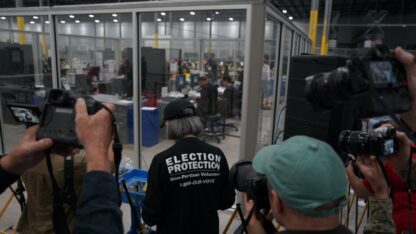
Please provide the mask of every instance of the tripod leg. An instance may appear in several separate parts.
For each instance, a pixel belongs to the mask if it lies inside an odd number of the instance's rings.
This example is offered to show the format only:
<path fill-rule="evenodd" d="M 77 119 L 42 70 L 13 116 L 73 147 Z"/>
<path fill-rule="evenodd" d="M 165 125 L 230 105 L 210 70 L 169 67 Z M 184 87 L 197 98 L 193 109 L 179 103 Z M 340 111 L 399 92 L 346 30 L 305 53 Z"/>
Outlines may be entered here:
<path fill-rule="evenodd" d="M 226 234 L 228 231 L 232 223 L 238 212 L 237 209 L 235 209 L 232 214 L 228 222 L 227 223 L 227 224 L 223 232 L 223 234 Z"/>

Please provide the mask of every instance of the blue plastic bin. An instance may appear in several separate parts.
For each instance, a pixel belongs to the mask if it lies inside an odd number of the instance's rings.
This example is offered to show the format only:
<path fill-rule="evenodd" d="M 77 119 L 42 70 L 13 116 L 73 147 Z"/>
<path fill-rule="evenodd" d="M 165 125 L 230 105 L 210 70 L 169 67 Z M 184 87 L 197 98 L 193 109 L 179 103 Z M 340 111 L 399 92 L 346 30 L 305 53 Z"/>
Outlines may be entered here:
<path fill-rule="evenodd" d="M 141 111 L 142 115 L 142 145 L 146 147 L 151 147 L 159 143 L 160 122 L 159 121 L 159 110 L 158 108 L 148 107 L 142 107 Z"/>

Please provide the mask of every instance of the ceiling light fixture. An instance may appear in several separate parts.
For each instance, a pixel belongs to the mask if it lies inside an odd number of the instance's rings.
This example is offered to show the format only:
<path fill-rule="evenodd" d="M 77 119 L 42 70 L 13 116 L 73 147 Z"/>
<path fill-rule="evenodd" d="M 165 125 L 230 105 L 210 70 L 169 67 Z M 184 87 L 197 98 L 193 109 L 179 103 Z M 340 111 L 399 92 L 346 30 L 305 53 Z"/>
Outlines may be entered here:
<path fill-rule="evenodd" d="M 166 16 L 166 13 L 164 12 L 159 13 L 163 16 Z"/>
<path fill-rule="evenodd" d="M 211 21 L 212 19 L 208 17 L 209 18 L 206 18 L 207 21 Z"/>
<path fill-rule="evenodd" d="M 193 10 L 192 12 L 191 10 L 190 15 L 196 15 L 196 14 Z"/>
<path fill-rule="evenodd" d="M 73 15 L 69 15 L 69 18 L 75 18 L 75 16 Z"/>
<path fill-rule="evenodd" d="M 37 16 L 33 16 L 33 19 L 39 19 L 39 17 Z"/>
<path fill-rule="evenodd" d="M 1 20 L 6 20 L 6 17 L 2 16 L 4 17 L 0 17 Z"/>
<path fill-rule="evenodd" d="M 75 20 L 75 23 L 78 23 L 76 24 L 80 23 L 80 20 Z"/>
<path fill-rule="evenodd" d="M 230 21 L 234 21 L 234 18 L 230 17 L 229 20 Z"/>
<path fill-rule="evenodd" d="M 45 24 L 49 24 L 50 22 L 49 21 L 45 21 Z"/>
<path fill-rule="evenodd" d="M 183 18 L 178 19 L 183 22 L 186 20 Z"/>
<path fill-rule="evenodd" d="M 30 24 L 35 24 L 35 21 L 30 21 Z"/>
<path fill-rule="evenodd" d="M 291 16 L 287 17 L 290 19 L 288 20 L 293 20 L 293 17 Z"/>
<path fill-rule="evenodd" d="M 117 14 L 112 14 L 113 17 L 117 17 L 119 15 Z"/>
<path fill-rule="evenodd" d="M 286 11 L 288 10 L 284 9 L 281 11 L 285 14 L 288 12 Z"/>
<path fill-rule="evenodd" d="M 120 22 L 116 19 L 113 19 L 114 24 L 115 23 L 116 23 Z"/>
<path fill-rule="evenodd" d="M 65 24 L 67 22 L 63 20 L 61 21 L 60 22 L 60 23 Z"/>
<path fill-rule="evenodd" d="M 160 22 L 163 20 L 160 18 L 158 18 L 157 21 Z"/>
<path fill-rule="evenodd" d="M 94 18 L 95 16 L 92 14 L 89 15 L 90 18 Z"/>
<path fill-rule="evenodd" d="M 215 14 L 218 15 L 221 13 L 219 11 L 215 11 Z"/>
<path fill-rule="evenodd" d="M 100 20 L 97 19 L 93 21 L 96 23 L 100 23 Z"/>

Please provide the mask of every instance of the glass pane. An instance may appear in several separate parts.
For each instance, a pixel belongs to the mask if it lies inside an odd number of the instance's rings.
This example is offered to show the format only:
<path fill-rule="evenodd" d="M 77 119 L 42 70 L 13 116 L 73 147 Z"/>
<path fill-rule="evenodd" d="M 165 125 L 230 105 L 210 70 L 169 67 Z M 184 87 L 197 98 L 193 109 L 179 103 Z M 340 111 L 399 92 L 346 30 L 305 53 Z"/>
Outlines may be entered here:
<path fill-rule="evenodd" d="M 112 103 L 116 106 L 116 111 L 115 116 L 119 126 L 119 133 L 121 142 L 125 145 L 130 145 L 134 143 L 133 108 L 133 78 L 132 21 L 132 13 L 110 13 L 112 14 L 62 15 L 56 16 L 57 32 L 57 43 L 59 62 L 59 81 L 63 89 L 71 90 L 81 94 L 91 95 L 95 99 L 101 102 Z M 123 155 L 133 155 L 133 146 L 126 146 L 123 150 Z"/>
<path fill-rule="evenodd" d="M 277 103 L 275 110 L 276 114 L 273 133 L 273 142 L 275 142 L 283 136 L 284 116 L 284 111 L 286 99 L 286 84 L 288 77 L 289 73 L 290 59 L 290 55 L 292 43 L 292 37 L 293 31 L 285 26 L 284 30 L 283 47 L 283 52 L 282 50 L 283 55 L 282 68 L 282 73 L 281 81 L 279 84 L 280 92 L 279 103 Z"/>
<path fill-rule="evenodd" d="M 19 142 L 24 133 L 25 128 L 23 124 L 17 122 L 8 108 L 6 104 L 13 103 L 37 105 L 42 103 L 45 95 L 45 91 L 52 87 L 51 61 L 50 40 L 48 32 L 48 16 L 26 16 L 24 17 L 1 17 L 0 22 L 0 56 L 2 59 L 0 67 L 0 94 L 3 122 L 3 133 L 5 137 L 5 151 L 8 151 Z"/>
<path fill-rule="evenodd" d="M 223 150 L 230 165 L 237 161 L 239 156 L 240 132 L 240 115 L 242 99 L 242 80 L 244 68 L 244 43 L 245 21 L 246 15 L 245 10 L 219 10 L 211 11 L 153 12 L 140 14 L 140 27 L 141 85 L 141 92 L 145 99 L 144 106 L 155 108 L 149 110 L 149 108 L 142 109 L 142 154 L 145 164 L 149 165 L 153 156 L 170 146 L 175 142 L 168 140 L 166 127 L 160 130 L 159 126 L 163 119 L 163 112 L 168 103 L 179 98 L 185 98 L 193 102 L 199 108 L 200 118 L 206 128 L 203 135 L 209 131 L 213 131 L 219 134 L 219 138 L 206 138 L 207 142 L 217 146 Z M 199 81 L 200 77 L 207 77 L 210 86 L 215 86 L 219 97 L 210 104 L 215 107 L 208 114 L 203 104 L 200 104 L 201 89 Z M 220 120 L 211 125 L 211 119 L 215 114 Z"/>
<path fill-rule="evenodd" d="M 281 26 L 278 22 L 271 19 L 267 18 L 265 26 L 265 33 L 264 52 L 262 74 L 261 82 L 262 92 L 261 99 L 262 97 L 262 102 L 260 111 L 259 115 L 260 126 L 258 134 L 257 149 L 261 149 L 262 147 L 271 143 L 273 120 L 273 108 L 275 104 L 276 88 L 278 72 L 278 51 L 280 43 L 280 30 Z"/>

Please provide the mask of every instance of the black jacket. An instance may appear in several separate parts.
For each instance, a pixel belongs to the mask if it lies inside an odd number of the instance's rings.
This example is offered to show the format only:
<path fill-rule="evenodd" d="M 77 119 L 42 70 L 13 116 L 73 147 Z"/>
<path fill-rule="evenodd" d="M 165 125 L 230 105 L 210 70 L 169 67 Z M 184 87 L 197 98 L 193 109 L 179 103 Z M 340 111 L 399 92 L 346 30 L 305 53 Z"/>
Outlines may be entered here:
<path fill-rule="evenodd" d="M 226 209 L 232 206 L 235 198 L 235 194 L 234 190 L 228 181 L 228 176 L 229 170 L 227 160 L 220 149 L 203 142 L 196 138 L 185 138 L 178 141 L 175 145 L 155 156 L 151 164 L 148 176 L 148 185 L 146 194 L 143 205 L 143 211 L 142 216 L 145 223 L 151 226 L 157 225 L 158 234 L 169 233 L 187 234 L 189 233 L 210 234 L 219 232 L 218 209 Z"/>
<path fill-rule="evenodd" d="M 325 231 L 299 231 L 291 230 L 293 231 L 285 230 L 287 231 L 277 232 L 280 234 L 306 234 L 310 233 L 311 234 L 315 233 L 326 234 L 352 234 L 352 233 L 349 229 L 344 226 L 341 225 L 336 228 L 336 229 Z"/>

